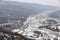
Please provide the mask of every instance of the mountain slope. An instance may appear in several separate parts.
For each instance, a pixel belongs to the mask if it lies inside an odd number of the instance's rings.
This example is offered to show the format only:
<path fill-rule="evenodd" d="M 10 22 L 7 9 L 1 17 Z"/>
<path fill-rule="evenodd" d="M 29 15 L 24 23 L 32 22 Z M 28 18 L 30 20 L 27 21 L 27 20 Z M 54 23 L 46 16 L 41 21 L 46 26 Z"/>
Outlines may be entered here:
<path fill-rule="evenodd" d="M 1 21 L 1 23 L 5 23 L 3 22 L 3 19 L 6 20 L 5 22 L 8 22 L 8 20 L 13 20 L 13 21 L 17 19 L 24 18 L 25 21 L 26 19 L 29 15 L 34 15 L 34 14 L 40 13 L 41 11 L 54 10 L 58 9 L 57 7 L 47 6 L 47 5 L 34 4 L 34 3 L 23 3 L 23 2 L 17 2 L 17 1 L 0 1 L 0 17 L 2 21 Z M 4 18 L 2 19 L 2 18 Z M 5 18 L 7 18 L 5 19 Z M 44 14 L 44 13 L 43 13 Z"/>
<path fill-rule="evenodd" d="M 1 14 L 14 16 L 18 16 L 27 15 L 25 16 L 29 15 L 39 13 L 42 11 L 51 10 L 58 9 L 56 7 L 52 7 L 50 6 L 37 4 L 29 3 L 25 3 L 13 1 L 4 1 L 0 2 L 0 16 Z"/>
<path fill-rule="evenodd" d="M 56 38 L 56 39 L 60 39 L 60 21 L 56 19 L 53 19 L 54 18 L 48 17 L 48 15 L 43 14 L 41 15 L 42 14 L 34 15 L 34 16 L 31 16 L 27 18 L 26 22 L 24 22 L 24 27 L 21 28 L 24 28 L 21 32 L 19 28 L 18 29 L 12 30 L 13 32 L 16 32 L 21 34 L 27 37 L 27 38 L 34 39 L 34 40 L 54 40 Z M 47 12 L 43 12 L 43 13 L 48 13 L 48 11 Z M 50 12 L 49 12 L 50 13 Z M 25 28 L 24 27 L 25 27 Z"/>

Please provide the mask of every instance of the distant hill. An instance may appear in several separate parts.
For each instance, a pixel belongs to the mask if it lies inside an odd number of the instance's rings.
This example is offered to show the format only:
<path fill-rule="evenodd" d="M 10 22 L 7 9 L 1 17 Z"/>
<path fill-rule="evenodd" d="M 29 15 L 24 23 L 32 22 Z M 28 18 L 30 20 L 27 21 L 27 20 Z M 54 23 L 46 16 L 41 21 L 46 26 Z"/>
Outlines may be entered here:
<path fill-rule="evenodd" d="M 47 11 L 47 10 L 55 10 L 55 9 L 58 9 L 57 7 L 53 7 L 54 6 L 40 5 L 40 4 L 34 4 L 34 3 L 23 3 L 23 2 L 17 2 L 17 1 L 0 1 L 0 18 L 1 20 L 0 21 L 4 19 L 4 20 L 12 19 L 12 20 L 18 18 L 18 19 L 22 17 L 24 17 L 26 21 L 26 19 L 29 15 L 33 15 L 42 12 L 42 11 Z M 4 22 L 2 21 L 1 23 Z M 2 19 L 2 17 L 4 18 Z M 14 18 L 12 19 L 12 18 Z M 7 22 L 7 21 L 6 22 Z"/>
<path fill-rule="evenodd" d="M 4 14 L 5 15 L 18 16 L 24 16 L 25 14 L 25 16 L 33 14 L 40 13 L 42 11 L 51 10 L 58 9 L 56 7 L 52 7 L 50 6 L 37 4 L 29 3 L 25 3 L 13 1 L 1 1 L 0 4 L 0 15 Z"/>

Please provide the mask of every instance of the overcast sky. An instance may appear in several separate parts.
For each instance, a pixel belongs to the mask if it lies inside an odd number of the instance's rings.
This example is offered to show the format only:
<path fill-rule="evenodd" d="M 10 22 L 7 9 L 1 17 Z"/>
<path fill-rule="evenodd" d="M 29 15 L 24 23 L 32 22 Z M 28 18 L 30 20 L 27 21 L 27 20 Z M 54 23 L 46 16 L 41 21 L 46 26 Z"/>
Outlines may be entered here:
<path fill-rule="evenodd" d="M 55 6 L 59 7 L 60 5 L 58 0 L 12 0 L 13 1 L 17 1 L 24 2 L 35 3 L 46 5 Z M 11 0 L 10 0 L 10 1 L 11 1 Z"/>

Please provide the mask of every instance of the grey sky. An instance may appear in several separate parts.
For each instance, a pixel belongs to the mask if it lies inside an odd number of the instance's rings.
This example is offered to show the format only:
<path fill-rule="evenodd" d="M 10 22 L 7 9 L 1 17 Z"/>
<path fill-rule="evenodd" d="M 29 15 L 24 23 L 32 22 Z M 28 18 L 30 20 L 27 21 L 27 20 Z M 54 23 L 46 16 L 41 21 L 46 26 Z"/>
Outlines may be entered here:
<path fill-rule="evenodd" d="M 58 0 L 12 0 L 13 1 L 17 1 L 24 2 L 35 3 L 46 5 L 55 6 L 59 7 L 60 5 Z M 10 1 L 11 1 L 11 0 L 10 0 Z"/>

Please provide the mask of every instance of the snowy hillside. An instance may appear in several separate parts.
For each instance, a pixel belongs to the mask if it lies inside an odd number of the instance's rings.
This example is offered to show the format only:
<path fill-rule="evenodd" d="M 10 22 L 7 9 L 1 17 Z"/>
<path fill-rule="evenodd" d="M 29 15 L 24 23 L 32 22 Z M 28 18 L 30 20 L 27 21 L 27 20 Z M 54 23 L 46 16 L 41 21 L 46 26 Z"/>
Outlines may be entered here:
<path fill-rule="evenodd" d="M 50 17 L 48 17 L 48 15 L 50 12 L 54 12 L 52 11 L 47 11 L 43 12 L 40 13 L 46 13 L 44 14 L 38 14 L 33 16 L 29 16 L 26 21 L 25 23 L 24 21 L 24 26 L 25 26 L 23 31 L 19 31 L 19 28 L 18 30 L 17 29 L 11 31 L 14 31 L 20 33 L 21 34 L 31 39 L 38 40 L 43 40 L 41 39 L 45 40 L 46 39 L 47 40 L 52 39 L 50 40 L 59 39 L 60 40 L 60 21 L 56 19 L 54 19 Z M 47 15 L 47 13 L 48 13 L 48 14 Z M 16 30 L 17 30 L 17 31 L 15 31 Z"/>

